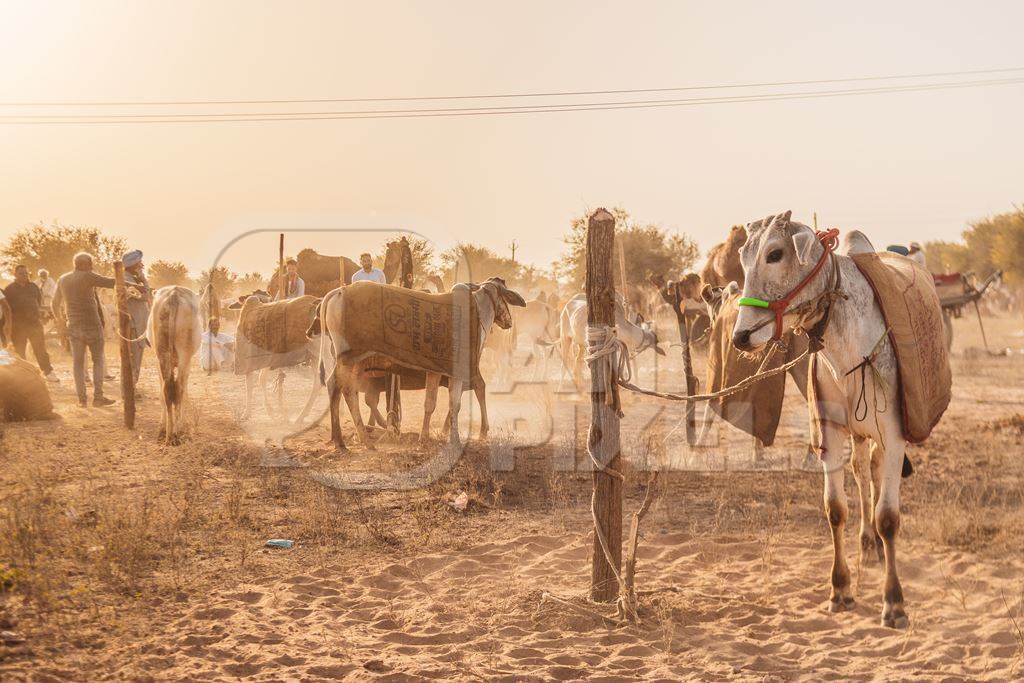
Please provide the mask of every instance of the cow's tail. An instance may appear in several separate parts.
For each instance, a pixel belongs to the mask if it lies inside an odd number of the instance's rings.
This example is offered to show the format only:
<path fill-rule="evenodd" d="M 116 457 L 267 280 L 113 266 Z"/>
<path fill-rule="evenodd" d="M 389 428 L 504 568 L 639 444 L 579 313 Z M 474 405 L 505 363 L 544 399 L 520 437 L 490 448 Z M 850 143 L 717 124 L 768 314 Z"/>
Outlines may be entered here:
<path fill-rule="evenodd" d="M 156 349 L 158 357 L 167 356 L 174 351 L 174 341 L 176 337 L 176 324 L 180 302 L 177 292 L 171 292 L 160 311 L 160 323 Z M 170 359 L 169 365 L 164 382 L 164 396 L 167 406 L 173 406 L 177 400 L 177 367 L 174 359 Z"/>

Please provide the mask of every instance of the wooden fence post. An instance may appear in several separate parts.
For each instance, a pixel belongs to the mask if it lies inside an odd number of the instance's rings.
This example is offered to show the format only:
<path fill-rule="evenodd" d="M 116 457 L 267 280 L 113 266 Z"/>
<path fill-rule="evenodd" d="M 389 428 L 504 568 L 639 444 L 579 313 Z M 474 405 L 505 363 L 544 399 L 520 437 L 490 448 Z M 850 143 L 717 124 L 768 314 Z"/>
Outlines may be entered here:
<path fill-rule="evenodd" d="M 285 270 L 284 249 L 284 233 L 280 233 L 279 238 L 279 294 L 278 298 L 283 301 L 287 298 L 287 275 Z"/>
<path fill-rule="evenodd" d="M 399 373 L 389 371 L 385 375 L 387 426 L 400 436 L 401 432 L 402 413 L 401 396 L 401 377 Z M 403 237 L 402 255 L 399 272 L 399 287 L 412 289 L 413 265 L 411 251 L 408 245 L 408 241 Z"/>
<path fill-rule="evenodd" d="M 591 420 L 588 438 L 588 449 L 593 467 L 593 497 L 595 532 L 592 555 L 591 598 L 597 602 L 613 602 L 619 595 L 618 575 L 621 569 L 622 541 L 622 482 L 619 476 L 620 452 L 619 390 L 616 383 L 606 387 L 604 358 L 589 362 L 591 378 Z M 602 207 L 589 216 L 586 243 L 586 297 L 588 305 L 588 326 L 605 326 L 615 329 L 615 295 L 613 262 L 615 217 Z M 602 545 L 602 536 L 607 545 L 611 566 Z"/>
<path fill-rule="evenodd" d="M 133 338 L 130 315 L 127 309 L 127 290 L 124 277 L 124 267 L 122 261 L 118 260 L 114 262 L 115 288 L 115 301 L 118 318 L 118 328 L 120 336 L 120 379 L 123 404 L 124 423 L 127 428 L 133 429 L 135 420 L 134 368 L 132 362 L 132 353 L 131 344 L 128 340 Z"/>

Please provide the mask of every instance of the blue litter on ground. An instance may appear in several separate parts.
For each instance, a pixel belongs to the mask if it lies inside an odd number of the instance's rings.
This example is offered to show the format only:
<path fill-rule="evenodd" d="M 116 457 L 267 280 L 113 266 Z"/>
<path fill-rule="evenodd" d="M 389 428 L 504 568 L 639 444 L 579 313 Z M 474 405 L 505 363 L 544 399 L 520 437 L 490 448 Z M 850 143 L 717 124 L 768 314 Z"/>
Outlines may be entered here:
<path fill-rule="evenodd" d="M 294 545 L 294 541 L 286 539 L 269 539 L 265 544 L 266 547 L 270 547 L 288 549 L 292 548 Z"/>

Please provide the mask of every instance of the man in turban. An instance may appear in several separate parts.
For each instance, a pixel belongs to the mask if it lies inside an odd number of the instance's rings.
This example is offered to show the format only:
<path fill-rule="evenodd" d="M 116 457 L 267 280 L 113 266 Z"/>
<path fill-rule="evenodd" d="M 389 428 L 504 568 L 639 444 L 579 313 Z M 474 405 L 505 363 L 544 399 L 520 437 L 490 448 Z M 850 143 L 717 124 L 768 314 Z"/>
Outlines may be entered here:
<path fill-rule="evenodd" d="M 125 254 L 122 258 L 125 274 L 125 282 L 127 289 L 127 304 L 128 312 L 131 318 L 130 333 L 130 338 L 134 340 L 131 345 L 131 355 L 133 375 L 133 381 L 137 385 L 140 374 L 142 358 L 147 343 L 146 339 L 140 339 L 146 332 L 152 299 L 152 291 L 145 276 L 143 260 L 143 253 L 139 250 L 134 250 Z"/>

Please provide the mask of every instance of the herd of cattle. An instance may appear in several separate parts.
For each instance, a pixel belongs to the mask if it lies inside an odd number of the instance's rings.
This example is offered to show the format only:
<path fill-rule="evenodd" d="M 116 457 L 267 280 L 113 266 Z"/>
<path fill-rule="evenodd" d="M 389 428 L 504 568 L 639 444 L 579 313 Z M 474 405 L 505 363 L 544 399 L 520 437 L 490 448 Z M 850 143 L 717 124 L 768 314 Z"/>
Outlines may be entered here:
<path fill-rule="evenodd" d="M 400 374 L 402 390 L 425 390 L 421 438 L 428 438 L 438 385 L 448 387 L 450 409 L 443 428 L 453 443 L 460 441 L 457 426 L 462 392 L 472 388 L 481 407 L 481 436 L 487 435 L 486 384 L 478 368 L 482 357 L 489 361 L 499 379 L 511 372 L 513 354 L 524 337 L 530 348 L 526 364 L 534 363 L 534 379 L 548 377 L 548 364 L 557 349 L 564 383 L 567 375 L 576 389 L 583 389 L 582 363 L 585 355 L 587 304 L 582 293 L 560 302 L 556 295 L 541 292 L 527 301 L 497 277 L 478 284 L 458 283 L 445 293 L 436 277 L 422 284 L 427 304 L 456 310 L 455 321 L 478 321 L 471 339 L 476 348 L 460 361 L 466 368 L 424 367 L 424 361 L 414 362 L 385 334 L 373 339 L 357 356 L 350 352 L 346 325 L 368 329 L 384 327 L 389 311 L 369 308 L 349 323 L 342 320 L 340 311 L 348 295 L 372 288 L 394 287 L 370 282 L 349 283 L 359 266 L 348 258 L 321 256 L 309 248 L 299 253 L 299 273 L 306 281 L 306 295 L 287 301 L 274 301 L 276 283 L 232 300 L 220 301 L 209 285 L 200 296 L 184 286 L 163 287 L 155 295 L 147 337 L 158 359 L 163 409 L 162 435 L 170 443 L 178 442 L 184 423 L 178 418 L 186 395 L 191 358 L 199 351 L 201 334 L 211 319 L 237 316 L 236 374 L 244 375 L 246 388 L 243 418 L 251 417 L 256 386 L 260 386 L 267 413 L 273 414 L 267 382 L 276 370 L 279 389 L 285 368 L 310 364 L 320 369 L 296 422 L 305 420 L 323 384 L 329 392 L 333 444 L 344 450 L 339 419 L 339 401 L 344 396 L 361 442 L 372 448 L 358 407 L 357 394 L 363 393 L 371 426 L 386 426 L 378 405 L 387 375 Z M 634 287 L 616 304 L 616 332 L 633 358 L 647 350 L 665 355 L 661 343 L 676 324 L 675 313 L 660 295 L 665 283 L 654 278 L 651 284 Z M 684 292 L 688 325 L 698 334 L 709 327 L 708 316 L 724 283 L 743 280 L 737 253 L 746 236 L 743 227 L 735 227 L 726 242 L 714 248 L 700 276 L 691 273 L 679 283 Z M 388 244 L 383 268 L 388 284 L 398 281 L 401 253 L 397 241 Z M 286 417 L 280 390 L 276 414 Z M 457 323 L 442 334 L 458 336 Z"/>
<path fill-rule="evenodd" d="M 828 608 L 835 613 L 852 608 L 851 576 L 843 544 L 848 507 L 843 479 L 848 441 L 860 500 L 860 539 L 862 560 L 880 559 L 884 566 L 882 625 L 904 629 L 908 623 L 895 561 L 900 480 L 912 472 L 905 446 L 925 440 L 950 403 L 952 378 L 947 349 L 942 339 L 942 306 L 933 283 L 921 264 L 903 256 L 878 251 L 859 231 L 815 231 L 784 213 L 732 229 L 726 241 L 713 249 L 702 272 L 672 283 L 654 279 L 649 287 L 635 287 L 615 303 L 615 332 L 631 358 L 649 349 L 661 354 L 658 321 L 668 312 L 682 335 L 702 318 L 708 327 L 709 388 L 739 387 L 730 371 L 759 372 L 752 354 L 786 348 L 786 365 L 804 394 L 810 417 L 809 447 L 823 465 L 825 510 L 835 545 Z M 372 449 L 358 406 L 358 393 L 366 394 L 373 423 L 384 422 L 376 407 L 382 376 L 401 377 L 401 388 L 425 390 L 421 439 L 428 437 L 439 385 L 448 386 L 449 409 L 445 424 L 451 444 L 459 446 L 458 419 L 463 391 L 473 390 L 481 406 L 481 435 L 487 434 L 486 385 L 479 368 L 482 355 L 493 354 L 498 368 L 511 366 L 511 354 L 524 334 L 530 343 L 531 357 L 544 364 L 555 346 L 576 388 L 582 388 L 582 364 L 587 345 L 587 300 L 578 294 L 563 302 L 544 294 L 527 301 L 494 276 L 478 284 L 459 283 L 443 294 L 364 281 L 347 284 L 345 261 L 328 257 L 321 274 L 336 277 L 335 286 L 320 295 L 270 303 L 263 292 L 241 298 L 235 372 L 247 375 L 247 413 L 251 400 L 253 372 L 265 376 L 268 371 L 313 360 L 330 395 L 331 441 L 345 451 L 338 408 L 344 396 L 361 444 Z M 159 359 L 167 439 L 178 438 L 177 415 L 186 391 L 190 361 L 199 346 L 201 315 L 218 309 L 208 291 L 204 307 L 196 293 L 178 286 L 157 292 L 148 335 Z M 768 444 L 778 424 L 785 375 L 771 375 L 775 384 L 755 383 L 770 408 L 755 415 L 747 431 Z M 389 256 L 388 281 L 400 270 Z M 786 338 L 801 330 L 803 347 Z M 747 406 L 758 403 L 753 393 L 741 397 Z M 719 402 L 719 415 L 731 421 Z"/>

